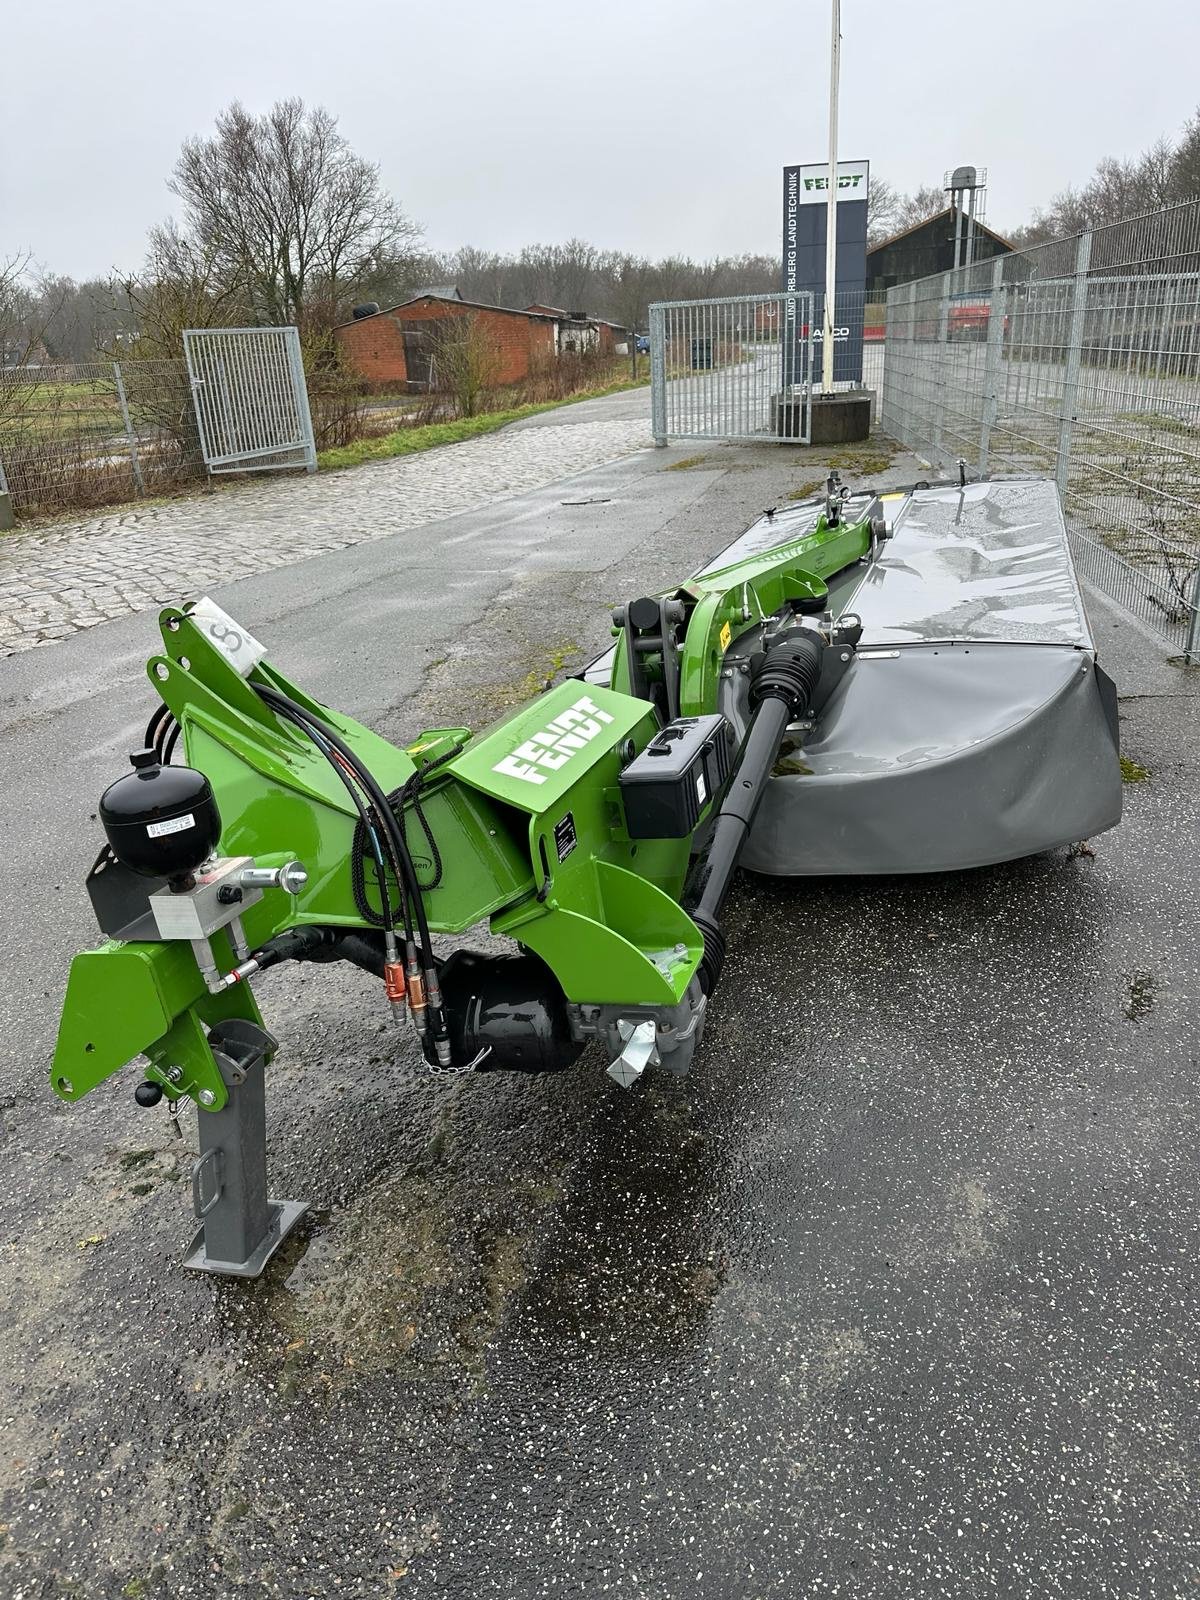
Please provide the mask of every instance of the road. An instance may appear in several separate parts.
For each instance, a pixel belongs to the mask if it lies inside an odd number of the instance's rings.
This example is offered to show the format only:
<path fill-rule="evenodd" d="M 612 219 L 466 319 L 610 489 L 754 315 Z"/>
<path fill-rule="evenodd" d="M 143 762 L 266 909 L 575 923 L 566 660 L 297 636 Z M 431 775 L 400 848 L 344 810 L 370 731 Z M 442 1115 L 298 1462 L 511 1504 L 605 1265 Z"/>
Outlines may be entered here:
<path fill-rule="evenodd" d="M 643 1595 L 658 1600 L 790 1597 L 1175 1596 L 1200 1581 L 1197 1510 L 1196 731 L 1194 679 L 1163 665 L 1133 629 L 1097 603 L 1094 616 L 1123 693 L 1126 748 L 1151 774 L 1129 790 L 1126 824 L 1084 854 L 929 880 L 786 884 L 743 879 L 730 906 L 730 961 L 692 1077 L 619 1092 L 591 1056 L 561 1077 L 435 1080 L 388 1025 L 369 979 L 349 970 L 272 974 L 259 991 L 283 1046 L 269 1087 L 273 1190 L 313 1201 L 314 1222 L 252 1286 L 180 1274 L 193 1127 L 174 1140 L 163 1112 L 136 1109 L 130 1072 L 71 1108 L 49 1096 L 46 1071 L 69 954 L 94 938 L 80 880 L 98 845 L 94 800 L 138 739 L 151 702 L 141 666 L 156 637 L 146 613 L 107 622 L 0 663 L 0 754 L 8 870 L 0 886 L 11 951 L 0 1007 L 0 1072 L 6 1156 L 0 1349 L 6 1381 L 0 1591 L 14 1600 L 225 1597 Z M 604 642 L 607 606 L 689 571 L 816 468 L 797 452 L 713 448 L 685 471 L 694 448 L 642 453 L 502 502 L 218 587 L 216 598 L 265 640 L 285 673 L 396 739 L 441 722 L 494 716 L 530 683 Z"/>

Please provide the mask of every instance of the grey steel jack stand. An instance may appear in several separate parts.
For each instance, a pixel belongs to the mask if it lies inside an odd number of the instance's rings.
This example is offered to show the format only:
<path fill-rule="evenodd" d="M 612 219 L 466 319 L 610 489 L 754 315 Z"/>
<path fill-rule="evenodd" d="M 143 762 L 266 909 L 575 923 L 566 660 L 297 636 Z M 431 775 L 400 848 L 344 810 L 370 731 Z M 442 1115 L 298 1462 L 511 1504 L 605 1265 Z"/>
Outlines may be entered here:
<path fill-rule="evenodd" d="M 265 1067 L 278 1042 L 263 1028 L 250 1020 L 230 1019 L 215 1026 L 209 1034 L 209 1045 L 229 1093 L 226 1106 L 217 1112 L 198 1112 L 200 1155 L 192 1172 L 193 1206 L 200 1225 L 183 1260 L 185 1269 L 249 1278 L 258 1276 L 285 1237 L 309 1208 L 307 1202 L 269 1200 L 267 1194 L 265 1121 Z"/>

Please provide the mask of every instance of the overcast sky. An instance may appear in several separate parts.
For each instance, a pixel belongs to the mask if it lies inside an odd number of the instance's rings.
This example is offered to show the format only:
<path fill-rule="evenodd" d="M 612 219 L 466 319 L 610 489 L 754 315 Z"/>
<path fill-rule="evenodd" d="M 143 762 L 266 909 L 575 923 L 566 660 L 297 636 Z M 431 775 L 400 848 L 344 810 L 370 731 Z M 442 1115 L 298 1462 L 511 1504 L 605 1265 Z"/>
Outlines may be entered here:
<path fill-rule="evenodd" d="M 208 131 L 218 110 L 236 97 L 256 111 L 289 94 L 330 107 L 356 150 L 381 164 L 385 182 L 439 250 L 469 243 L 502 250 L 581 235 L 604 247 L 698 256 L 779 249 L 781 166 L 826 153 L 827 0 L 613 0 L 586 6 L 547 0 L 457 0 L 441 5 L 393 0 L 212 0 L 6 1 L 0 20 L 0 253 L 29 249 L 44 266 L 81 278 L 140 263 L 146 228 L 172 210 L 165 184 L 183 137 Z M 1133 155 L 1162 132 L 1174 133 L 1200 101 L 1200 9 L 1195 0 L 1008 0 L 1001 6 L 951 0 L 843 0 L 842 157 L 861 158 L 903 190 L 940 180 L 946 167 L 968 162 L 990 169 L 989 222 L 1003 232 L 1068 183 L 1085 180 L 1100 155 Z"/>

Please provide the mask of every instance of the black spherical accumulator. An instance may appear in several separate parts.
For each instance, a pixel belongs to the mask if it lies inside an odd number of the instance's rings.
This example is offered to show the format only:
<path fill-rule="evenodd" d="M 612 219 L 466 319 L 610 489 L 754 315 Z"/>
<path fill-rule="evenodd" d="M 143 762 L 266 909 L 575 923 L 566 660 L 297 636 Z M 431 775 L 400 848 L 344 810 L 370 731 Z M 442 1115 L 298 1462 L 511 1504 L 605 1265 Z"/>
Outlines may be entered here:
<path fill-rule="evenodd" d="M 133 753 L 130 758 L 135 770 L 108 787 L 100 799 L 98 813 L 114 856 L 120 863 L 144 877 L 166 877 L 175 886 L 183 886 L 203 861 L 214 852 L 222 828 L 219 810 L 207 777 L 193 768 L 161 765 L 154 751 L 145 749 Z"/>

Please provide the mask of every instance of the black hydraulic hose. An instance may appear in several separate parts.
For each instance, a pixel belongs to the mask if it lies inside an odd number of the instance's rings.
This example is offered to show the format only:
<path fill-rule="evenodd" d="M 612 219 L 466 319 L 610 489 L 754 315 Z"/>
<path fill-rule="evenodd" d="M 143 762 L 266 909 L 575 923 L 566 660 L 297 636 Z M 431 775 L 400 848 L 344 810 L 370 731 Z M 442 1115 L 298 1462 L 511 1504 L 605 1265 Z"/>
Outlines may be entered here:
<path fill-rule="evenodd" d="M 421 941 L 427 950 L 433 947 L 422 896 L 413 865 L 402 830 L 376 779 L 334 730 L 279 691 L 266 685 L 257 685 L 258 693 L 268 704 L 291 720 L 314 724 L 322 735 L 351 765 L 363 787 L 392 845 L 394 861 L 402 875 L 400 885 L 415 910 Z"/>
<path fill-rule="evenodd" d="M 378 787 L 362 765 L 328 727 L 287 697 L 263 686 L 257 686 L 261 697 L 274 709 L 309 735 L 325 753 L 336 749 L 342 754 L 351 772 L 344 770 L 341 764 L 331 759 L 330 764 L 350 796 L 358 814 L 356 833 L 360 827 L 365 837 L 375 837 L 375 830 L 356 782 L 379 815 L 379 828 L 390 842 L 383 813 L 388 809 L 377 805 L 371 789 L 378 793 Z M 389 929 L 394 926 L 383 863 L 377 856 L 382 918 L 371 910 L 365 898 L 365 883 L 360 871 L 351 870 L 357 908 L 366 920 Z M 409 901 L 400 862 L 394 850 L 389 850 L 401 903 L 401 914 L 407 938 L 412 934 Z"/>
<path fill-rule="evenodd" d="M 704 951 L 698 975 L 706 995 L 712 992 L 720 976 L 726 950 L 718 919 L 788 724 L 807 710 L 820 675 L 824 644 L 821 636 L 809 630 L 796 630 L 770 650 L 751 688 L 751 702 L 756 706 L 737 762 L 712 829 L 705 854 L 694 871 L 685 892 L 684 906 L 704 937 Z"/>

